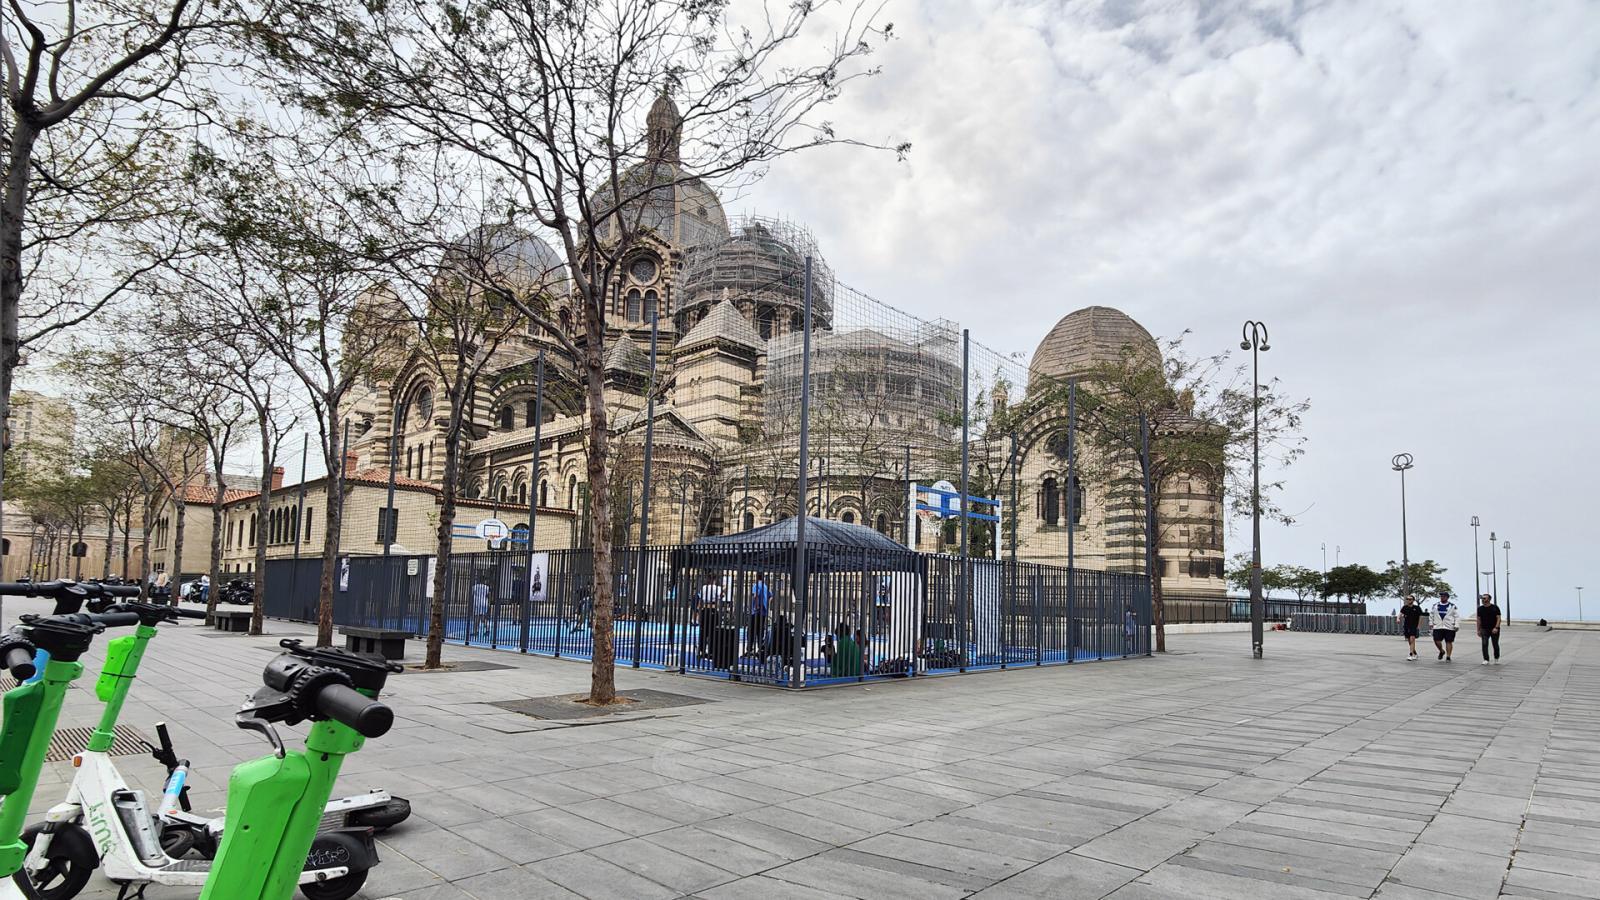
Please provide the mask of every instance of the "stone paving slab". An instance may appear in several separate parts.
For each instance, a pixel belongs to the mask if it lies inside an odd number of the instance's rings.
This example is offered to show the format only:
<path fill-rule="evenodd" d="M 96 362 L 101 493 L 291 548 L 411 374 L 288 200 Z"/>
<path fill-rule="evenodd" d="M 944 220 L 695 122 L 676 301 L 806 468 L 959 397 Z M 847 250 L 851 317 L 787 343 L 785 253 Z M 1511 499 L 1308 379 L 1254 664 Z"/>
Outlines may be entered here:
<path fill-rule="evenodd" d="M 1240 635 L 1181 635 L 1166 657 L 788 693 L 643 671 L 618 670 L 620 689 L 682 695 L 695 702 L 654 718 L 620 715 L 579 727 L 510 713 L 491 704 L 511 697 L 554 697 L 587 691 L 587 664 L 449 647 L 454 672 L 391 679 L 386 697 L 398 714 L 395 729 L 347 761 L 341 788 L 385 787 L 412 800 L 414 818 L 379 838 L 382 860 L 359 899 L 494 900 L 501 898 L 774 898 L 778 900 L 1177 898 L 1383 898 L 1387 900 L 1600 899 L 1600 632 L 1547 632 L 1511 627 L 1502 666 L 1405 661 L 1398 638 L 1269 633 L 1266 660 L 1252 661 Z M 266 747 L 231 721 L 278 637 L 205 640 L 201 629 L 178 625 L 159 634 L 121 721 L 146 732 L 163 720 L 196 770 L 190 781 L 198 810 L 221 808 L 230 766 Z M 152 759 L 130 756 L 116 761 L 131 784 L 158 794 L 164 772 Z M 71 767 L 47 766 L 31 813 L 36 816 L 64 794 Z M 100 710 L 90 691 L 71 692 L 62 725 L 92 725 Z M 112 900 L 116 888 L 98 876 L 82 897 Z M 150 887 L 147 900 L 197 897 L 198 891 Z M 8 614 L 32 611 L 28 601 L 11 600 Z"/>

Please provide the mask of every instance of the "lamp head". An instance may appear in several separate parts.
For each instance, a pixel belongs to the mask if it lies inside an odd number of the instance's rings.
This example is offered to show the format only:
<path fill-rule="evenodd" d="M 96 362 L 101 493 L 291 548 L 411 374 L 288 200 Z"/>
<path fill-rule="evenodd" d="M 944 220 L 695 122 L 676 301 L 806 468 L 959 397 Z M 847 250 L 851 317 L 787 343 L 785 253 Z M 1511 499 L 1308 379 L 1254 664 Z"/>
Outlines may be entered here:
<path fill-rule="evenodd" d="M 1509 540 L 1505 540 L 1502 545 L 1502 549 L 1508 550 L 1512 548 L 1511 547 Z"/>
<path fill-rule="evenodd" d="M 1480 525 L 1480 521 L 1478 516 L 1475 515 L 1471 517 L 1470 526 L 1476 527 Z"/>
<path fill-rule="evenodd" d="M 1247 341 L 1241 341 L 1240 346 L 1242 350 L 1246 350 L 1250 349 L 1250 343 Z"/>
<path fill-rule="evenodd" d="M 1263 342 L 1260 348 L 1261 352 L 1265 352 L 1270 350 L 1270 344 Z"/>
<path fill-rule="evenodd" d="M 1491 544 L 1496 540 L 1496 536 L 1495 532 L 1491 531 L 1489 537 Z"/>

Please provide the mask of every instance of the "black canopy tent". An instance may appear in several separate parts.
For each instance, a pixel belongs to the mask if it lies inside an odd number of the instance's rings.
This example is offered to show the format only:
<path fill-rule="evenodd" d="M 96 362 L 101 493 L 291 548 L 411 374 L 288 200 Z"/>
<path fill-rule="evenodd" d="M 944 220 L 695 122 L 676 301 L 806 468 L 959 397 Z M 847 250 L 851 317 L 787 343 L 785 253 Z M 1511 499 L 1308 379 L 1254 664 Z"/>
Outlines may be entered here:
<path fill-rule="evenodd" d="M 920 571 L 918 554 L 868 527 L 807 516 L 806 526 L 807 570 L 813 573 L 875 571 Z M 702 537 L 678 551 L 677 567 L 700 567 L 709 568 L 737 566 L 767 571 L 790 571 L 795 566 L 797 519 L 793 517 L 768 525 L 736 534 Z"/>

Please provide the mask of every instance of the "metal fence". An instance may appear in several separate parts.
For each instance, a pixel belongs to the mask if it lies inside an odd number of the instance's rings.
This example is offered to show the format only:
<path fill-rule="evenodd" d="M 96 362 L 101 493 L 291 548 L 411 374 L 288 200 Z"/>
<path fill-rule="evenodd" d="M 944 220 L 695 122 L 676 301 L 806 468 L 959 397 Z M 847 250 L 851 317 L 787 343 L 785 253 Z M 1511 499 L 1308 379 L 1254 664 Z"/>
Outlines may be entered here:
<path fill-rule="evenodd" d="M 1287 620 L 1291 630 L 1304 632 L 1396 636 L 1402 635 L 1402 626 L 1396 616 L 1304 613 L 1297 613 Z"/>
<path fill-rule="evenodd" d="M 1168 599 L 1164 603 L 1165 621 L 1169 624 L 1217 623 L 1241 623 L 1250 621 L 1250 602 L 1248 598 L 1232 598 L 1221 600 Z M 1367 605 L 1363 602 L 1350 602 L 1278 599 L 1266 598 L 1265 603 L 1265 620 L 1271 622 L 1286 622 L 1290 617 L 1307 614 L 1366 615 Z"/>
<path fill-rule="evenodd" d="M 1149 654 L 1150 596 L 1145 576 L 976 559 L 903 551 L 815 548 L 808 552 L 808 591 L 797 597 L 793 543 L 708 549 L 688 546 L 627 548 L 615 553 L 613 645 L 617 664 L 791 687 L 1116 658 Z M 533 554 L 531 580 L 527 553 L 457 554 L 450 559 L 443 606 L 445 639 L 451 643 L 589 660 L 594 652 L 592 551 L 560 550 Z M 426 557 L 356 557 L 340 563 L 334 622 L 426 634 L 431 606 L 431 559 Z M 313 618 L 317 585 L 314 568 L 291 597 L 289 578 L 269 570 L 266 615 L 308 621 Z"/>

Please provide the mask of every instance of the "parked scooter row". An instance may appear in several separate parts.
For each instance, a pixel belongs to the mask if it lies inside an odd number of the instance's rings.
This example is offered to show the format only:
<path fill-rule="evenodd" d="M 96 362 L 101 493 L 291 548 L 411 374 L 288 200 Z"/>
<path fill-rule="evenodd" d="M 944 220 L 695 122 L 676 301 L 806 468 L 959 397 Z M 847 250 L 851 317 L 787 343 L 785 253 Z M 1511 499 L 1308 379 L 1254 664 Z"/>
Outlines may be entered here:
<path fill-rule="evenodd" d="M 54 598 L 55 615 L 26 617 L 10 634 L 0 635 L 0 661 L 21 682 L 31 677 L 43 658 L 43 677 L 4 694 L 0 733 L 0 879 L 0 899 L 66 900 L 79 894 L 97 866 L 127 891 L 144 884 L 203 886 L 201 900 L 286 900 L 298 886 L 309 900 L 344 900 L 358 891 L 377 858 L 372 831 L 406 819 L 410 805 L 381 791 L 329 803 L 342 758 L 388 730 L 393 713 L 376 698 L 394 665 L 340 650 L 305 648 L 289 640 L 263 673 L 263 686 L 235 716 L 238 727 L 262 733 L 274 747 L 271 756 L 237 766 L 229 782 L 227 817 L 210 820 L 190 813 L 186 785 L 189 763 L 177 757 L 164 724 L 156 725 L 161 746 L 146 745 L 170 775 L 158 806 L 149 808 L 141 791 L 130 789 L 110 760 L 115 724 L 157 625 L 205 614 L 137 601 L 112 602 L 121 591 L 70 582 L 0 584 L 0 593 Z M 68 685 L 83 673 L 79 659 L 96 635 L 110 627 L 133 627 L 135 633 L 111 640 L 95 694 L 107 707 L 85 750 L 74 758 L 75 773 L 66 801 L 51 808 L 42 824 L 22 828 Z M 273 725 L 314 721 L 304 752 L 286 750 Z"/>

